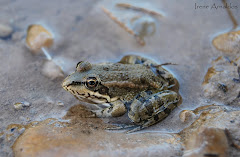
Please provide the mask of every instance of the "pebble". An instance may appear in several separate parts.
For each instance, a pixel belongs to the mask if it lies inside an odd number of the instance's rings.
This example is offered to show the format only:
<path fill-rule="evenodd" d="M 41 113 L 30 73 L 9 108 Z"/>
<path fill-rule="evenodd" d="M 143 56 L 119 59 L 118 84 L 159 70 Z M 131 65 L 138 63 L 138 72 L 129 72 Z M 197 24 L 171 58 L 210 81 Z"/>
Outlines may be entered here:
<path fill-rule="evenodd" d="M 15 103 L 14 106 L 15 109 L 18 110 L 23 109 L 23 104 L 21 103 Z"/>
<path fill-rule="evenodd" d="M 180 113 L 179 117 L 182 123 L 183 121 L 185 123 L 190 121 L 196 118 L 196 115 L 192 112 L 194 111 L 188 110 L 184 110 Z"/>
<path fill-rule="evenodd" d="M 217 49 L 224 52 L 229 53 L 236 51 L 239 51 L 240 47 L 240 31 L 234 31 L 230 32 L 227 33 L 223 34 L 222 34 L 214 38 L 212 42 L 216 49 Z"/>
<path fill-rule="evenodd" d="M 63 72 L 59 66 L 55 64 L 51 59 L 50 61 L 46 61 L 43 66 L 42 70 L 42 74 L 47 77 L 51 79 L 51 80 L 55 80 L 53 79 L 64 77 L 64 76 Z"/>
<path fill-rule="evenodd" d="M 149 36 L 154 34 L 156 31 L 156 23 L 155 19 L 151 18 L 153 17 L 148 16 L 145 16 L 141 17 L 134 18 L 130 21 L 132 21 L 132 25 L 133 29 L 136 33 L 137 34 L 141 37 Z"/>
<path fill-rule="evenodd" d="M 0 38 L 5 38 L 11 35 L 13 31 L 13 30 L 10 26 L 6 25 L 0 24 Z"/>
<path fill-rule="evenodd" d="M 57 105 L 62 107 L 63 105 L 64 107 L 64 103 L 61 101 L 57 101 Z"/>
<path fill-rule="evenodd" d="M 26 40 L 26 44 L 29 49 L 35 54 L 37 54 L 41 52 L 40 50 L 45 47 L 49 48 L 50 47 L 52 46 L 53 42 L 53 36 L 47 29 L 40 25 L 34 24 L 28 27 Z"/>
<path fill-rule="evenodd" d="M 25 107 L 29 107 L 31 104 L 29 102 L 23 101 L 24 102 L 19 102 L 14 104 L 14 108 L 17 110 L 20 110 L 24 108 Z"/>
<path fill-rule="evenodd" d="M 52 98 L 47 96 L 47 97 L 44 98 L 44 99 L 47 103 L 47 104 L 51 105 L 55 103 L 53 99 Z"/>
<path fill-rule="evenodd" d="M 22 102 L 23 106 L 24 107 L 29 107 L 31 104 L 28 102 L 24 101 Z"/>

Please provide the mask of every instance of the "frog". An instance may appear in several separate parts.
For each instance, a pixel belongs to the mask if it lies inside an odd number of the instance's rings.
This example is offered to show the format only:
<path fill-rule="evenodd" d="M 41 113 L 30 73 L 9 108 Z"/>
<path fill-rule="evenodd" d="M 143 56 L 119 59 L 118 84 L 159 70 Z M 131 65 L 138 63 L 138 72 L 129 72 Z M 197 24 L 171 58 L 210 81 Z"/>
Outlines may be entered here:
<path fill-rule="evenodd" d="M 102 118 L 107 117 L 118 117 L 127 113 L 128 117 L 131 121 L 133 125 L 119 125 L 110 129 L 124 129 L 129 128 L 128 133 L 138 131 L 153 125 L 165 119 L 171 112 L 175 108 L 176 108 L 181 97 L 177 91 L 172 90 L 177 83 L 176 78 L 162 66 L 165 64 L 159 64 L 147 58 L 136 55 L 125 55 L 118 63 L 106 63 L 92 64 L 87 61 L 81 61 L 77 64 L 75 72 L 74 72 L 65 78 L 62 83 L 62 87 L 81 101 L 84 101 L 97 106 L 97 109 L 92 110 L 93 116 Z"/>

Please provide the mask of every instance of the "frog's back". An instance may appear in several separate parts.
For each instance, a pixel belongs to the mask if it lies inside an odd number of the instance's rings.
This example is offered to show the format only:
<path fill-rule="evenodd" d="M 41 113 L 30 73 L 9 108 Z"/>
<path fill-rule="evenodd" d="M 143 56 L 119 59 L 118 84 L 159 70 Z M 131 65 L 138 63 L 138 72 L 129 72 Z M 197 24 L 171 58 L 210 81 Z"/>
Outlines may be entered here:
<path fill-rule="evenodd" d="M 113 64 L 94 65 L 92 71 L 94 71 L 100 78 L 104 85 L 110 87 L 110 86 L 114 86 L 124 88 L 124 87 L 140 89 L 144 88 L 145 90 L 149 88 L 150 89 L 156 89 L 160 88 L 165 84 L 164 80 L 160 77 L 159 77 L 152 71 L 150 67 L 145 66 L 141 64 L 127 64 L 115 63 Z"/>

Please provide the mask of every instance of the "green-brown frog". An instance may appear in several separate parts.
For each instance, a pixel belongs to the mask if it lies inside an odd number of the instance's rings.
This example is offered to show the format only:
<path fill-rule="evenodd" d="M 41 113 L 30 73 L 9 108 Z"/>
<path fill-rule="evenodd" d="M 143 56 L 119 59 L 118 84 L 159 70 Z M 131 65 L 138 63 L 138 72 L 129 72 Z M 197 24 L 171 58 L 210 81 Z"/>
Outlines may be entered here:
<path fill-rule="evenodd" d="M 128 116 L 135 125 L 133 129 L 127 132 L 133 132 L 150 126 L 162 120 L 169 115 L 172 110 L 176 107 L 180 97 L 175 91 L 169 90 L 175 85 L 176 81 L 172 74 L 171 74 L 161 66 L 150 60 L 139 56 L 129 55 L 130 56 L 125 56 L 117 63 L 91 64 L 89 62 L 83 61 L 79 62 L 76 67 L 76 71 L 67 77 L 62 83 L 62 87 L 81 100 L 89 102 L 99 105 L 99 109 L 93 111 L 97 117 L 115 117 L 120 116 L 127 112 L 128 112 Z M 116 127 L 117 128 L 128 128 L 124 126 Z"/>

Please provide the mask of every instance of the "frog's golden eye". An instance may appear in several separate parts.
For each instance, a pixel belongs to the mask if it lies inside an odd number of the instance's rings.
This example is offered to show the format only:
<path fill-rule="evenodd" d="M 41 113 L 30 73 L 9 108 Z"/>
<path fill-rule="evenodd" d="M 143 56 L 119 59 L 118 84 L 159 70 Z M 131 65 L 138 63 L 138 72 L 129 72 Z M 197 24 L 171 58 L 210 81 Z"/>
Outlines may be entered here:
<path fill-rule="evenodd" d="M 94 77 L 88 77 L 85 84 L 86 87 L 92 89 L 90 88 L 95 88 L 98 84 L 98 80 Z"/>

